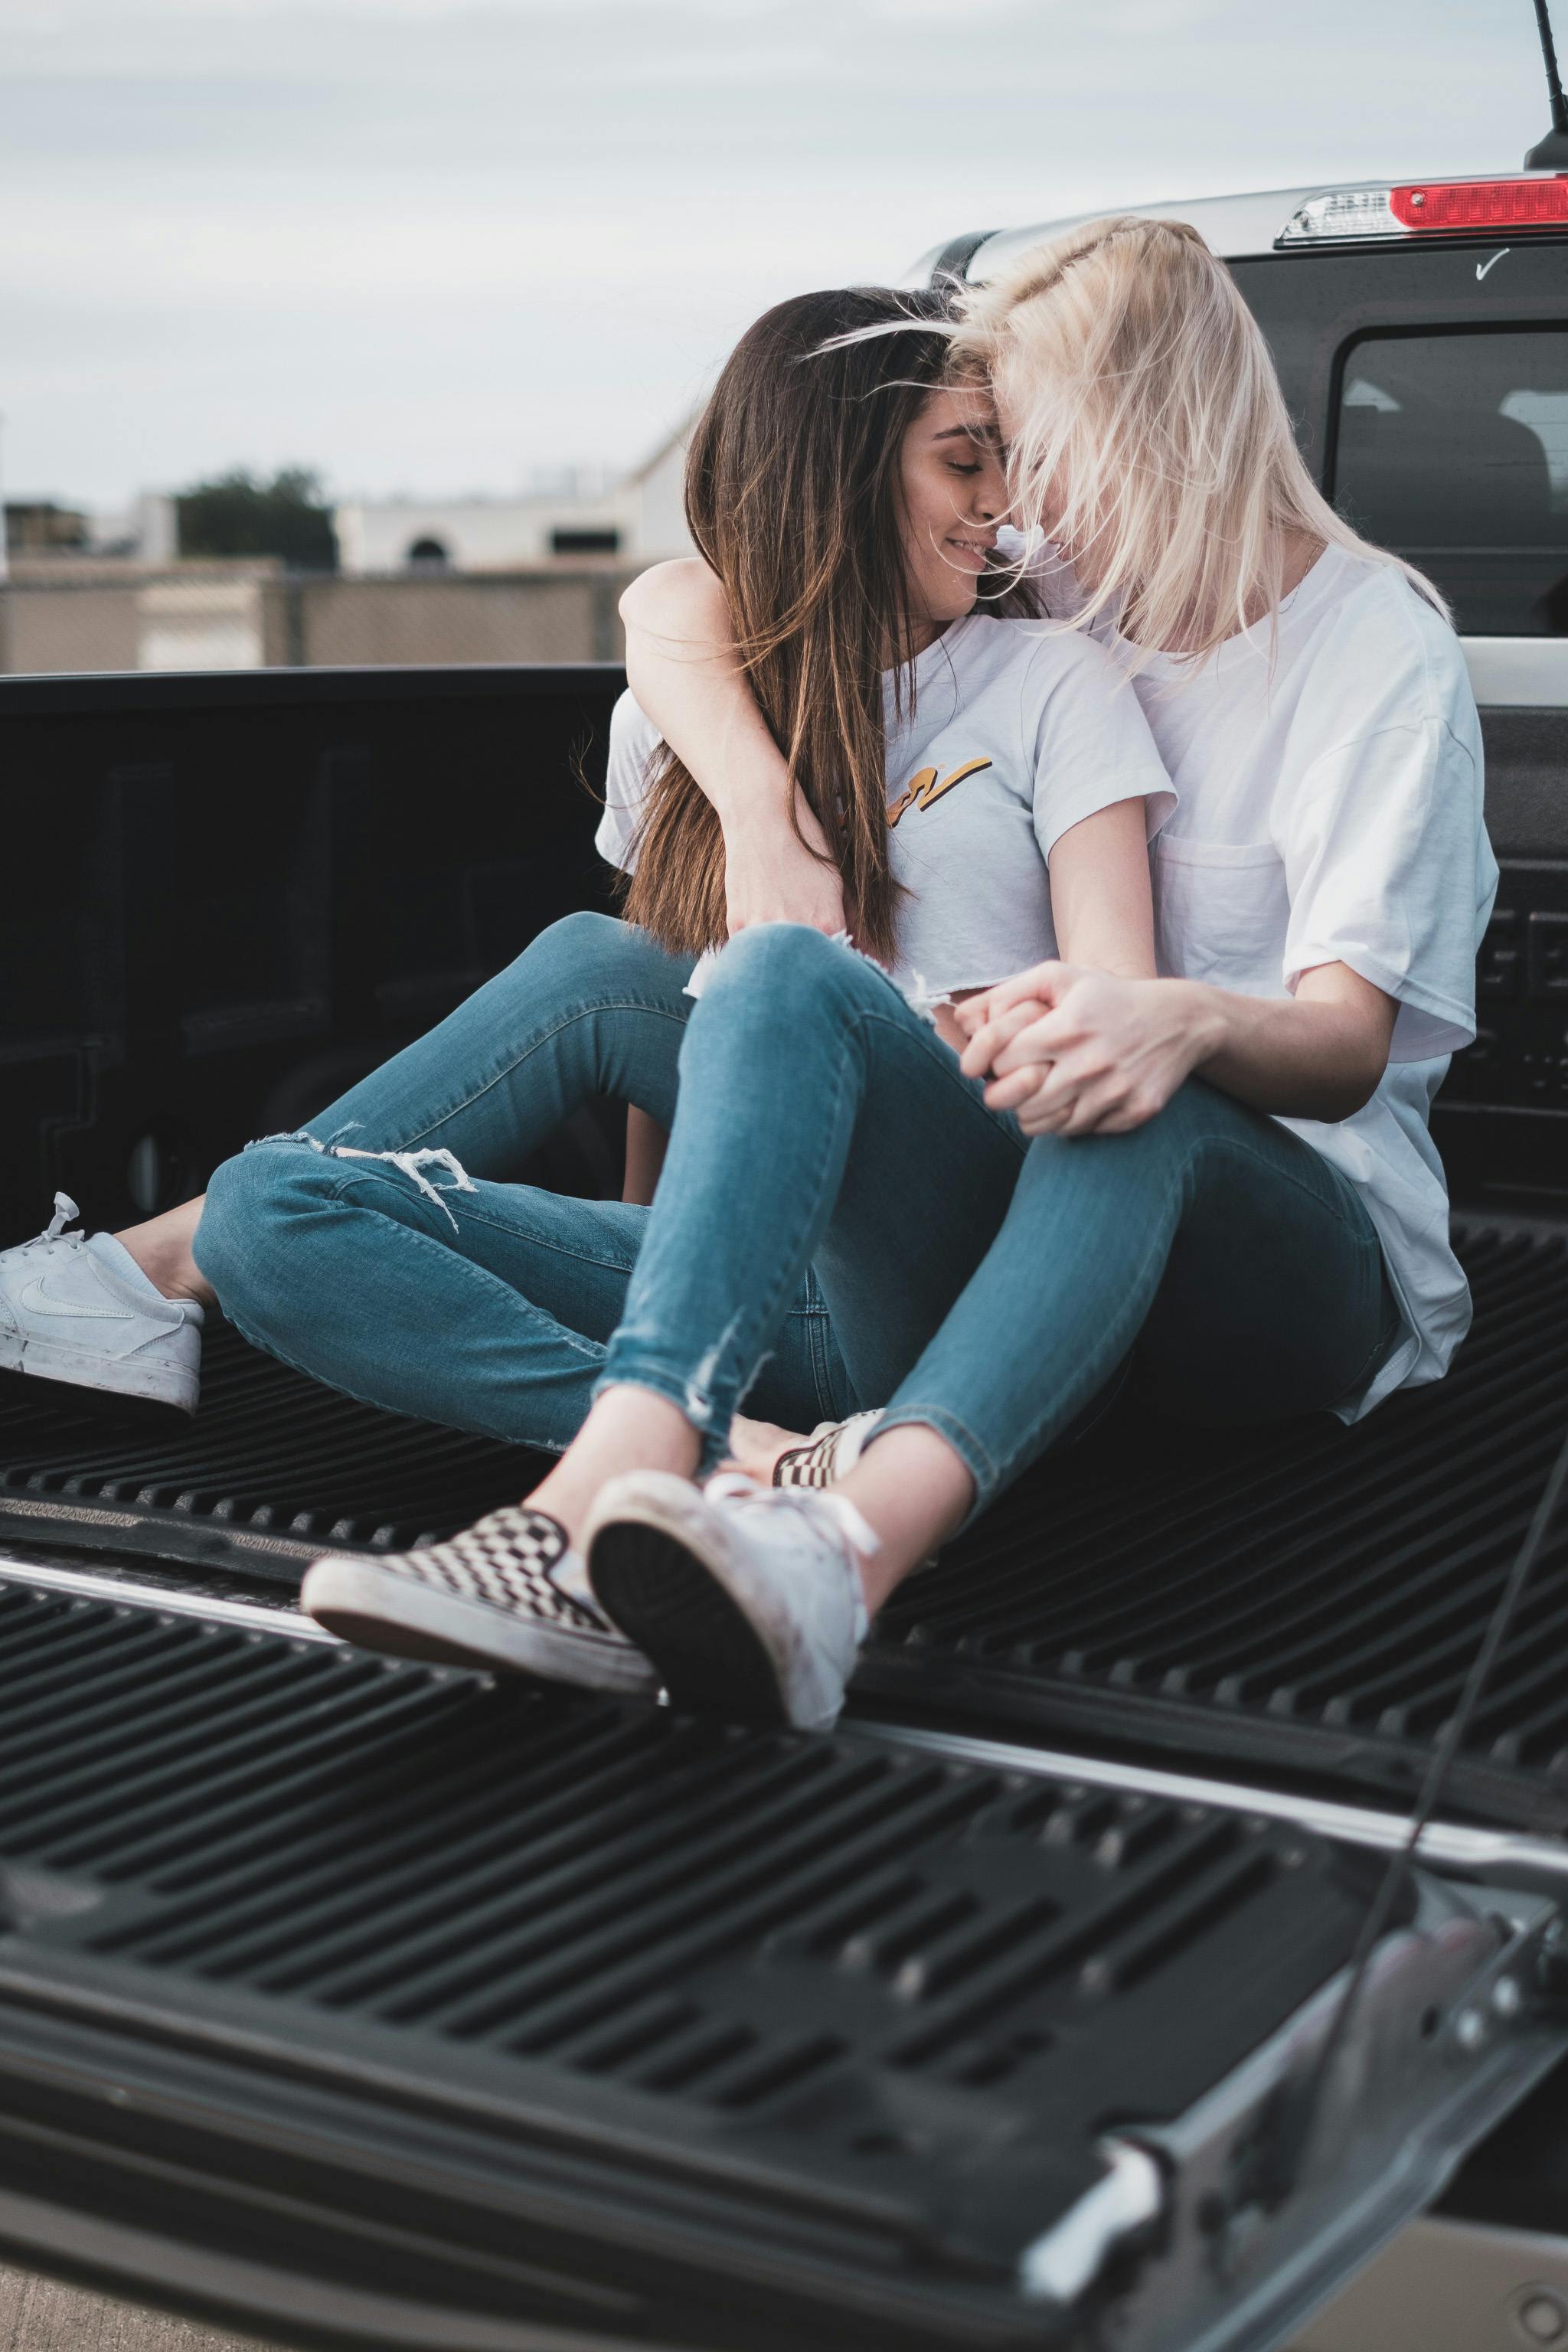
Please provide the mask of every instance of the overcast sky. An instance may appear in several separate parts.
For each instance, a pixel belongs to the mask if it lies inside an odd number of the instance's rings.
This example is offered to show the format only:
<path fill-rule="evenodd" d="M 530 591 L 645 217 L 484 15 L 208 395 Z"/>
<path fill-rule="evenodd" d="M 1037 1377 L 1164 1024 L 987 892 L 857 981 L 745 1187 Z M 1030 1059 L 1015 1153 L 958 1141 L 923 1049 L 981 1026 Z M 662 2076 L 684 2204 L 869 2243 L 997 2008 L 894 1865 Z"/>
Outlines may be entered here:
<path fill-rule="evenodd" d="M 770 301 L 809 286 L 896 277 L 925 248 L 964 228 L 1024 223 L 1100 205 L 1378 174 L 1512 169 L 1548 122 L 1531 0 L 0 0 L 0 392 L 6 491 L 106 504 L 233 464 L 313 463 L 337 493 L 511 491 L 538 466 L 636 462 L 685 411 L 739 330 Z"/>

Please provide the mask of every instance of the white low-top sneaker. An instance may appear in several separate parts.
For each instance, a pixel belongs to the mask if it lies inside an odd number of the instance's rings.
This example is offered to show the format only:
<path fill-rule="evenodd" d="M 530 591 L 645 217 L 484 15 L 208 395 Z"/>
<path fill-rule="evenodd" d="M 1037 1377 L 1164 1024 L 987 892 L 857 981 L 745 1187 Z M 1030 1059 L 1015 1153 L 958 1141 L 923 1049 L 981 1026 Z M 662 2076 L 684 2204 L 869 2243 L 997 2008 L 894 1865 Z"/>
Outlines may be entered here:
<path fill-rule="evenodd" d="M 447 1541 L 400 1555 L 372 1557 L 327 1556 L 312 1564 L 301 1584 L 300 1607 L 327 1629 L 362 1648 L 488 1671 L 505 1669 L 625 1696 L 657 1696 L 661 1683 L 647 1660 L 593 1601 L 581 1556 L 571 1549 L 565 1530 L 549 1515 L 521 1505 L 501 1507 Z"/>
<path fill-rule="evenodd" d="M 605 1484 L 583 1534 L 590 1586 L 605 1612 L 652 1660 L 675 1706 L 757 1723 L 826 1730 L 837 1717 L 868 1623 L 858 1562 L 879 1548 L 879 1540 L 853 1504 L 831 1492 L 760 1486 L 738 1473 L 721 1473 L 700 1487 L 668 1473 L 635 1471 Z"/>
<path fill-rule="evenodd" d="M 166 1299 L 113 1235 L 65 1230 L 79 1213 L 68 1195 L 56 1192 L 54 1218 L 37 1239 L 0 1253 L 0 1370 L 109 1394 L 133 1406 L 168 1407 L 193 1415 L 199 1401 L 203 1307 L 195 1302 Z"/>

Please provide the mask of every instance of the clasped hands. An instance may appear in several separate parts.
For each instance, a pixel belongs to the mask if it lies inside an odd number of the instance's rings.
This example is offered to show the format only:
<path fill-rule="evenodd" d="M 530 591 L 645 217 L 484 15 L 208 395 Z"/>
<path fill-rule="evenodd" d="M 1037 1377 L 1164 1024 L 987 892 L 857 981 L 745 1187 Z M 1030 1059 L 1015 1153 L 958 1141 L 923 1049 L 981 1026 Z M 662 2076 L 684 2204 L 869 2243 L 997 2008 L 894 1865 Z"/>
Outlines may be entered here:
<path fill-rule="evenodd" d="M 984 1100 L 994 1109 L 1014 1111 L 1025 1133 L 1079 1136 L 1126 1132 L 1153 1117 L 1215 1045 L 1212 1018 L 1189 983 L 1130 978 L 1050 960 L 951 1006 L 952 1017 L 967 1039 L 961 1066 L 971 1077 L 989 1077 Z M 810 809 L 799 804 L 800 829 L 759 835 L 754 827 L 725 844 L 729 928 L 731 935 L 759 923 L 791 920 L 833 934 L 852 928 L 825 835 Z"/>
<path fill-rule="evenodd" d="M 1037 965 L 954 1005 L 955 1017 L 968 1038 L 961 1066 L 973 1078 L 989 1077 L 984 1099 L 992 1109 L 1013 1111 L 1026 1134 L 1082 1136 L 1127 1132 L 1155 1116 L 1211 1048 L 1194 992 L 1182 982 L 1125 978 L 1098 970 L 1051 961 Z"/>

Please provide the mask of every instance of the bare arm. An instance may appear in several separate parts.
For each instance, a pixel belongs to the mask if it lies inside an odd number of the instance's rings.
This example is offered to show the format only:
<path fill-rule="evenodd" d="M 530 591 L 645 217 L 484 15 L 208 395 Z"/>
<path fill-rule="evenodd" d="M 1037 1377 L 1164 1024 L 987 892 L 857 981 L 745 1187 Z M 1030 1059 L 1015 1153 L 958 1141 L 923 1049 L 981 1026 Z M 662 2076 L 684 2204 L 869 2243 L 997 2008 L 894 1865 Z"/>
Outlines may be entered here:
<path fill-rule="evenodd" d="M 1054 924 L 1063 961 L 1136 978 L 1152 978 L 1155 969 L 1144 801 L 1140 797 L 1114 804 L 1082 820 L 1058 839 L 1049 859 Z M 959 1008 L 998 992 L 980 989 L 958 992 L 951 1003 L 935 1006 L 936 1026 L 944 1040 L 962 1058 L 969 1043 L 969 1027 Z M 1037 1003 L 1034 1018 L 1045 1009 Z"/>
<path fill-rule="evenodd" d="M 651 1205 L 668 1145 L 668 1132 L 649 1115 L 630 1105 L 626 1114 L 626 1169 L 622 1197 L 625 1202 L 647 1206 Z"/>
<path fill-rule="evenodd" d="M 1028 1133 L 1123 1132 L 1152 1117 L 1194 1071 L 1256 1108 L 1280 1115 L 1334 1122 L 1349 1118 L 1368 1100 L 1385 1069 L 1397 1007 L 1395 1000 L 1337 961 L 1305 973 L 1293 999 L 1264 1000 L 1186 981 L 1130 981 L 1059 963 L 1038 966 L 964 1005 L 959 1017 L 971 1036 L 963 1062 L 970 1075 L 993 1076 L 985 1097 L 993 1108 L 1014 1109 Z"/>
<path fill-rule="evenodd" d="M 1072 825 L 1055 844 L 1048 861 L 1053 919 L 1060 961 L 1135 979 L 1152 980 L 1156 971 L 1145 802 L 1141 796 L 1115 803 Z"/>
<path fill-rule="evenodd" d="M 707 565 L 695 557 L 653 566 L 626 589 L 619 605 L 626 629 L 627 677 L 639 703 L 718 812 L 724 836 L 730 932 L 769 920 L 795 920 L 831 933 L 847 928 L 839 872 L 815 817 L 793 792 L 785 765 L 739 666 L 723 588 Z M 799 834 L 792 818 L 792 802 L 798 808 Z"/>
<path fill-rule="evenodd" d="M 1332 1122 L 1351 1117 L 1367 1103 L 1385 1072 L 1398 1006 L 1395 1000 L 1342 963 L 1333 962 L 1303 973 L 1293 1000 L 1264 1000 L 1188 982 L 1205 1002 L 1194 1009 L 1194 1021 L 1209 1016 L 1214 1044 L 1200 1064 L 1204 1076 L 1235 1097 L 1266 1112 Z"/>

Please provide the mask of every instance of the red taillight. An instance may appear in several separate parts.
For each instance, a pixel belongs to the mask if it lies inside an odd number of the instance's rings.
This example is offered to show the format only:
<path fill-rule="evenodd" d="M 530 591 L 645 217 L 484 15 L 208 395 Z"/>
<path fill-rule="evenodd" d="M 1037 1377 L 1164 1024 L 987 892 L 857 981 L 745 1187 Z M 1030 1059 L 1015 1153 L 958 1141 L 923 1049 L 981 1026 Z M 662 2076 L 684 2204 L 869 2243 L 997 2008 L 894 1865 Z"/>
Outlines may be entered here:
<path fill-rule="evenodd" d="M 1517 230 L 1568 225 L 1568 175 L 1547 179 L 1537 178 L 1425 184 L 1394 187 L 1389 194 L 1390 209 L 1405 228 L 1422 231 Z"/>

